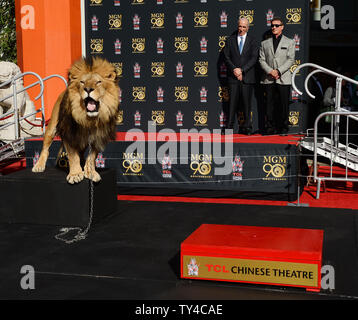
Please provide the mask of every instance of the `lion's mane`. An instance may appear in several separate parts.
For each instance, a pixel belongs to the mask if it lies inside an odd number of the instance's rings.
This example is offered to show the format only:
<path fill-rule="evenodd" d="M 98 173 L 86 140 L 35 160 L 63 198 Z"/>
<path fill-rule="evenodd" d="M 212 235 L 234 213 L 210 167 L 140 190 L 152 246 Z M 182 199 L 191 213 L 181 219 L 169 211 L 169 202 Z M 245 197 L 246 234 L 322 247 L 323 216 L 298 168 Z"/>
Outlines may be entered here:
<path fill-rule="evenodd" d="M 102 151 L 110 140 L 115 138 L 115 127 L 118 114 L 119 102 L 119 90 L 116 78 L 116 74 L 114 66 L 104 59 L 91 57 L 86 59 L 82 59 L 74 63 L 69 71 L 69 83 L 61 101 L 56 130 L 57 134 L 72 147 L 78 151 L 83 152 L 89 144 L 95 151 Z M 92 109 L 96 106 L 94 110 L 88 110 L 87 105 L 92 105 Z M 85 97 L 88 93 L 88 98 L 83 98 Z M 92 102 L 88 102 L 89 98 Z"/>

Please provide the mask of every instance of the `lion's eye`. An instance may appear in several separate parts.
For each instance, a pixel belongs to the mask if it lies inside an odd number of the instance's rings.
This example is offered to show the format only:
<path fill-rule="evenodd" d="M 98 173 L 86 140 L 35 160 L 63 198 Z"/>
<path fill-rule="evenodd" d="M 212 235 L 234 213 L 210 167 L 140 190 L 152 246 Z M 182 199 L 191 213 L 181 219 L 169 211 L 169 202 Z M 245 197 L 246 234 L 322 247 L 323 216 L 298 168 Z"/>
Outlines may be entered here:
<path fill-rule="evenodd" d="M 83 85 L 86 83 L 84 81 L 80 81 L 80 84 Z"/>
<path fill-rule="evenodd" d="M 97 80 L 96 85 L 100 85 L 102 82 L 103 81 L 98 81 Z"/>

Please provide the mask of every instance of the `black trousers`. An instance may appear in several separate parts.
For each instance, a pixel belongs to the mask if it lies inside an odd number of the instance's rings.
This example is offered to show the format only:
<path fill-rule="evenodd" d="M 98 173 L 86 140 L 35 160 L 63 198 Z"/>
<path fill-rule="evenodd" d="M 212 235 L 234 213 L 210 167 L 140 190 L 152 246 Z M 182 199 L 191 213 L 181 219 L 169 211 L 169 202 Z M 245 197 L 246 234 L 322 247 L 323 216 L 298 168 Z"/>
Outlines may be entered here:
<path fill-rule="evenodd" d="M 266 129 L 274 129 L 278 131 L 288 130 L 289 118 L 289 105 L 290 91 L 291 85 L 282 85 L 274 83 L 272 84 L 265 84 L 264 88 L 266 95 Z"/>
<path fill-rule="evenodd" d="M 235 114 L 236 116 L 241 109 L 243 111 L 244 121 L 242 128 L 248 129 L 252 129 L 251 109 L 251 105 L 253 90 L 253 84 L 246 84 L 241 81 L 238 81 L 233 83 L 231 82 L 228 83 L 229 91 L 229 111 L 228 128 L 233 129 L 235 118 Z"/>

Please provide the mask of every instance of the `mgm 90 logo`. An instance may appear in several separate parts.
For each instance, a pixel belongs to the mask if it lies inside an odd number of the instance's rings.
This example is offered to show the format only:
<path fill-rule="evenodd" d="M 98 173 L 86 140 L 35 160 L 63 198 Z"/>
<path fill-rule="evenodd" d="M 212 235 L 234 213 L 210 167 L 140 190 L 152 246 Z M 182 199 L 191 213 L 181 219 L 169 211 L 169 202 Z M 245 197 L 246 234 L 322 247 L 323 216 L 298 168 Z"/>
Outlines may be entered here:
<path fill-rule="evenodd" d="M 111 63 L 115 68 L 116 73 L 117 77 L 121 78 L 123 75 L 123 63 L 121 62 L 111 62 Z"/>
<path fill-rule="evenodd" d="M 165 117 L 165 111 L 163 110 L 159 110 L 157 111 L 152 111 L 152 113 L 151 120 L 157 125 L 164 125 Z"/>
<path fill-rule="evenodd" d="M 175 37 L 174 43 L 175 51 L 176 52 L 180 53 L 184 52 L 188 52 L 188 44 L 189 38 L 187 37 Z"/>
<path fill-rule="evenodd" d="M 132 38 L 132 53 L 145 53 L 145 38 Z"/>
<path fill-rule="evenodd" d="M 194 77 L 207 77 L 208 75 L 208 62 L 206 61 L 197 61 L 199 62 L 194 62 Z"/>
<path fill-rule="evenodd" d="M 176 85 L 175 90 L 175 101 L 178 102 L 187 102 L 188 100 L 188 87 L 179 86 L 178 88 Z"/>
<path fill-rule="evenodd" d="M 290 67 L 290 72 L 293 73 L 297 67 L 301 64 L 301 60 L 295 60 L 294 64 Z M 298 71 L 297 75 L 300 75 L 300 71 Z"/>
<path fill-rule="evenodd" d="M 126 171 L 122 174 L 125 175 L 144 175 L 141 172 L 143 166 L 143 162 L 144 158 L 143 153 L 123 153 L 123 158 L 122 165 L 125 170 Z"/>
<path fill-rule="evenodd" d="M 122 28 L 122 14 L 110 14 L 108 18 L 109 30 L 121 30 Z"/>
<path fill-rule="evenodd" d="M 208 111 L 194 111 L 194 125 L 197 126 L 207 126 L 208 116 Z"/>
<path fill-rule="evenodd" d="M 291 126 L 296 127 L 299 125 L 300 112 L 298 111 L 290 111 L 289 116 L 289 122 Z"/>
<path fill-rule="evenodd" d="M 132 91 L 133 101 L 134 102 L 145 102 L 146 100 L 146 87 L 133 87 Z"/>
<path fill-rule="evenodd" d="M 165 17 L 164 13 L 152 13 L 151 15 L 151 19 L 152 29 L 159 29 L 164 28 L 164 17 Z"/>
<path fill-rule="evenodd" d="M 226 41 L 228 36 L 219 36 L 218 43 L 219 48 L 219 52 L 221 52 L 225 46 L 226 45 Z"/>
<path fill-rule="evenodd" d="M 211 168 L 212 160 L 212 155 L 204 154 L 191 154 L 191 159 L 190 168 L 193 172 L 194 173 L 190 176 L 197 178 L 197 177 L 202 178 L 210 178 L 213 177 L 209 175 L 211 172 L 212 166 Z"/>
<path fill-rule="evenodd" d="M 217 100 L 220 102 L 228 102 L 229 100 L 229 91 L 228 87 L 224 86 L 219 86 L 218 91 L 218 95 L 219 99 Z"/>
<path fill-rule="evenodd" d="M 207 27 L 208 25 L 208 13 L 207 11 L 203 11 L 201 12 L 194 12 L 194 23 L 195 23 L 194 27 Z"/>
<path fill-rule="evenodd" d="M 278 156 L 274 155 L 276 156 L 264 156 L 264 159 L 263 170 L 266 174 L 266 176 L 262 179 L 265 180 L 271 180 L 278 181 L 287 180 L 284 176 L 286 172 L 287 162 L 287 157 L 285 156 Z"/>
<path fill-rule="evenodd" d="M 286 10 L 286 14 L 287 24 L 301 24 L 301 20 L 302 8 L 287 8 Z"/>
<path fill-rule="evenodd" d="M 94 54 L 99 54 L 103 53 L 103 44 L 104 40 L 102 39 L 90 39 L 90 45 L 91 53 Z"/>
<path fill-rule="evenodd" d="M 163 62 L 153 62 L 152 61 L 151 66 L 152 77 L 163 77 L 165 72 L 165 63 Z"/>

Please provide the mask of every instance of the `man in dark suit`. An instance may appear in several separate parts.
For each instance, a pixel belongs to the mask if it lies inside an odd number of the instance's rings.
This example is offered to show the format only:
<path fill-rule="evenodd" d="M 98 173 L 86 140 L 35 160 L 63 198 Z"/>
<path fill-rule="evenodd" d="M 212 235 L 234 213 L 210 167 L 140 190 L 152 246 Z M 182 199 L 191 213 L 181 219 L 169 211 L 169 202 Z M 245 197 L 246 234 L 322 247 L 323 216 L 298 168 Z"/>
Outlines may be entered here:
<path fill-rule="evenodd" d="M 229 103 L 229 111 L 228 128 L 233 130 L 235 119 L 239 110 L 239 106 L 241 103 L 244 117 L 244 122 L 240 130 L 242 133 L 250 135 L 252 132 L 251 105 L 253 90 L 253 86 L 256 82 L 255 75 L 255 65 L 258 59 L 258 46 L 254 38 L 248 34 L 249 26 L 249 21 L 245 18 L 238 19 L 238 30 L 228 38 L 223 52 L 228 71 Z"/>
<path fill-rule="evenodd" d="M 259 62 L 264 72 L 263 77 L 261 82 L 264 86 L 266 97 L 266 134 L 273 134 L 278 133 L 283 134 L 288 134 L 289 95 L 290 97 L 291 79 L 291 74 L 290 69 L 293 65 L 295 60 L 295 41 L 287 37 L 282 34 L 284 27 L 282 19 L 278 17 L 274 17 L 271 23 L 272 36 L 261 42 L 259 57 Z M 278 104 L 275 103 L 275 96 L 278 95 Z"/>

